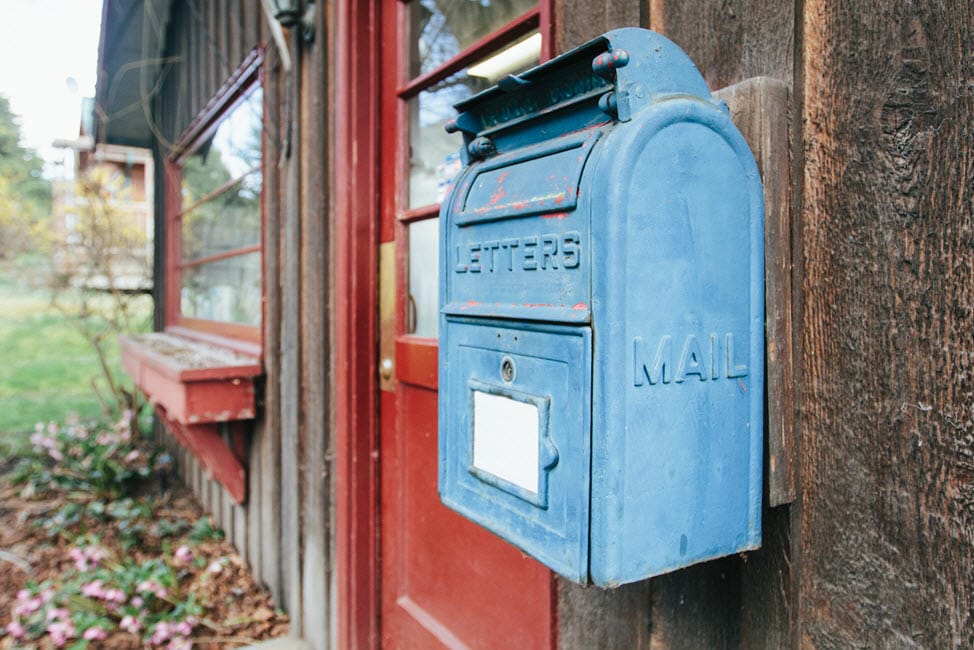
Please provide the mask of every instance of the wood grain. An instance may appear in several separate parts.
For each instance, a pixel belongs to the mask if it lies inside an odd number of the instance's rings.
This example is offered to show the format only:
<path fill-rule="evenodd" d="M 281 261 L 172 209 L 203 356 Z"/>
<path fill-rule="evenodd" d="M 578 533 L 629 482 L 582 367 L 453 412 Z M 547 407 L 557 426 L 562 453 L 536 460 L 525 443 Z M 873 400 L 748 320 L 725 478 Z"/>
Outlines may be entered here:
<path fill-rule="evenodd" d="M 804 279 L 802 427 L 801 642 L 805 647 L 974 647 L 974 403 L 974 154 L 974 7 L 967 1 L 837 4 L 820 0 L 805 2 L 804 212 L 802 217 Z"/>

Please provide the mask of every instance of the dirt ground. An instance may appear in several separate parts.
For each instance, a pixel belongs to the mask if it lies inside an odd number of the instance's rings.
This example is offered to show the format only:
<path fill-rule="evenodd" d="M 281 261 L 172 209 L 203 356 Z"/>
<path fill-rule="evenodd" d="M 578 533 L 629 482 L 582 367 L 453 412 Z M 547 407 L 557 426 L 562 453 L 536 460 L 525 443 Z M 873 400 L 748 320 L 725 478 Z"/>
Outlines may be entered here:
<path fill-rule="evenodd" d="M 207 567 L 215 560 L 223 568 L 205 577 L 205 613 L 192 635 L 193 648 L 232 648 L 262 640 L 287 635 L 290 624 L 286 616 L 275 609 L 268 594 L 256 583 L 231 545 L 226 541 L 207 540 L 193 547 L 196 557 L 206 558 Z M 59 506 L 58 501 L 26 500 L 0 475 L 0 627 L 11 622 L 11 608 L 18 592 L 30 580 L 38 582 L 58 576 L 73 566 L 68 551 L 70 544 L 63 536 L 50 536 L 47 531 L 33 524 Z M 155 519 L 185 520 L 191 525 L 204 515 L 189 491 L 176 480 L 170 478 L 161 485 L 161 494 L 156 494 Z M 96 522 L 85 522 L 86 532 L 95 536 L 112 552 L 134 554 L 139 561 L 152 557 L 143 548 L 135 547 L 123 552 L 112 526 Z M 143 648 L 140 636 L 118 631 L 104 640 L 92 642 L 89 648 Z M 0 636 L 0 650 L 25 647 L 54 648 L 47 636 L 38 645 L 17 645 L 11 637 Z M 192 571 L 200 572 L 208 569 L 191 567 Z"/>

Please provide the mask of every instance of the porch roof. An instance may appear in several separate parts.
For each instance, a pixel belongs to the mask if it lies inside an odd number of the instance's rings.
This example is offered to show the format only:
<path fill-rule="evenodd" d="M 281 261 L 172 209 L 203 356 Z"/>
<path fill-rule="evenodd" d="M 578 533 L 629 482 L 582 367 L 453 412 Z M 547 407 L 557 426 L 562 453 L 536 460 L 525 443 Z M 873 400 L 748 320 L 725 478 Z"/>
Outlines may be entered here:
<path fill-rule="evenodd" d="M 152 142 L 152 131 L 150 127 L 151 102 L 158 88 L 157 82 L 164 63 L 162 56 L 164 48 L 172 0 L 104 0 L 102 13 L 95 104 L 95 142 L 144 147 L 149 147 Z"/>

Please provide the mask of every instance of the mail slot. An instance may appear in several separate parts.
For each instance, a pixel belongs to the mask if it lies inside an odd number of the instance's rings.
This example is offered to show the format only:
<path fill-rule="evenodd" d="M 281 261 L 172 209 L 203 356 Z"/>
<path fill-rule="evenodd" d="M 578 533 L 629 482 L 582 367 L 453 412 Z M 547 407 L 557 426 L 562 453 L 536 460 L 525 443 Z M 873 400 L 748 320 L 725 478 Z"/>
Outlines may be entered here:
<path fill-rule="evenodd" d="M 759 174 L 747 145 L 688 57 L 674 43 L 651 31 L 618 29 L 457 104 L 458 115 L 447 129 L 463 133 L 462 169 L 442 206 L 440 224 L 439 490 L 443 503 L 490 530 L 569 579 L 611 587 L 760 546 L 763 424 L 763 203 Z"/>

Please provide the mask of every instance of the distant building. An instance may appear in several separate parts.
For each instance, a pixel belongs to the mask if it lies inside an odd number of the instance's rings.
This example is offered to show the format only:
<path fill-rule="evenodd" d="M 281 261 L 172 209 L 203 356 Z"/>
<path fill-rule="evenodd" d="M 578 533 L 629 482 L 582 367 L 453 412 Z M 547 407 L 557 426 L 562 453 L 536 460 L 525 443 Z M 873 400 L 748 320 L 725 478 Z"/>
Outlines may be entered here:
<path fill-rule="evenodd" d="M 55 257 L 55 272 L 94 289 L 109 289 L 111 283 L 108 277 L 94 269 L 92 273 L 83 272 L 87 253 L 83 244 L 82 207 L 86 199 L 79 193 L 78 181 L 97 168 L 103 170 L 112 193 L 111 202 L 123 217 L 124 226 L 131 229 L 132 239 L 141 244 L 116 253 L 114 273 L 114 288 L 126 291 L 152 291 L 152 276 L 154 227 L 154 164 L 151 150 L 119 144 L 95 143 L 93 135 L 94 113 L 94 98 L 83 98 L 82 115 L 78 138 L 74 140 L 56 140 L 53 146 L 73 151 L 75 173 L 69 178 L 56 179 L 52 185 L 52 227 L 59 244 Z"/>

